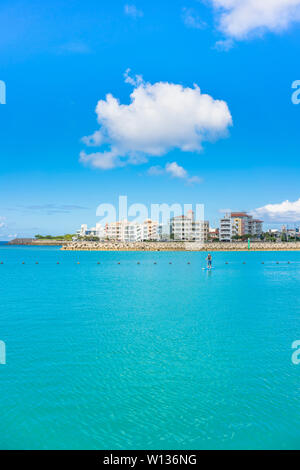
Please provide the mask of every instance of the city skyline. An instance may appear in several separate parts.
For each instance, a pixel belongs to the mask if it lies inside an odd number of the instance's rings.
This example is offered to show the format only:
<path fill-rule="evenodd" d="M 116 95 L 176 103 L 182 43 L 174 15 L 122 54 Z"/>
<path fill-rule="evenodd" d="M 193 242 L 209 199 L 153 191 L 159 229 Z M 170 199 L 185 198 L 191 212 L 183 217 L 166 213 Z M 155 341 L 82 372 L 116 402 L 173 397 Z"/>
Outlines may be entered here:
<path fill-rule="evenodd" d="M 266 228 L 286 225 L 293 227 L 300 224 L 300 201 L 298 189 L 299 158 L 298 143 L 300 108 L 295 97 L 295 81 L 299 80 L 297 58 L 300 33 L 297 1 L 293 7 L 286 2 L 276 2 L 277 6 L 265 6 L 258 20 L 251 24 L 235 1 L 229 9 L 223 1 L 196 1 L 152 2 L 138 1 L 131 3 L 117 1 L 104 5 L 90 0 L 87 7 L 77 0 L 70 6 L 63 2 L 56 0 L 50 3 L 3 1 L 0 10 L 3 40 L 0 49 L 2 66 L 0 80 L 6 85 L 6 101 L 0 107 L 1 139 L 0 208 L 0 240 L 51 233 L 74 233 L 83 219 L 89 225 L 94 225 L 96 209 L 100 203 L 116 204 L 119 194 L 127 194 L 129 201 L 146 204 L 201 203 L 205 204 L 205 217 L 214 227 L 225 211 L 246 211 L 264 219 Z M 244 2 L 247 8 L 255 8 L 255 2 Z M 235 21 L 236 13 L 242 19 L 237 27 Z M 154 119 L 146 115 L 150 105 Z"/>

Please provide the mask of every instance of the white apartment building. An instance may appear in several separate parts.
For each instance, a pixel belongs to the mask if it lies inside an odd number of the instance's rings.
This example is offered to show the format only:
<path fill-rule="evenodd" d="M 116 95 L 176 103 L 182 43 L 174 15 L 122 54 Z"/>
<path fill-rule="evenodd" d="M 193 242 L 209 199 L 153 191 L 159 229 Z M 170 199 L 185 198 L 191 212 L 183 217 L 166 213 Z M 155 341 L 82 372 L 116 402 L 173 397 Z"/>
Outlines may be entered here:
<path fill-rule="evenodd" d="M 77 235 L 82 237 L 87 236 L 94 236 L 98 237 L 102 240 L 112 240 L 124 242 L 135 242 L 147 240 L 160 240 L 162 228 L 160 224 L 149 219 L 148 219 L 143 222 L 144 223 L 132 222 L 126 220 L 108 223 L 104 227 L 100 224 L 96 224 L 96 227 L 88 229 L 87 225 L 83 224 L 77 234 Z"/>
<path fill-rule="evenodd" d="M 97 237 L 101 239 L 104 238 L 105 234 L 104 227 L 100 224 L 96 224 L 96 226 L 88 229 L 87 225 L 86 224 L 82 224 L 80 230 L 79 230 L 76 232 L 78 236 L 82 237 L 85 236 L 93 236 Z"/>
<path fill-rule="evenodd" d="M 176 216 L 171 218 L 170 229 L 171 239 L 174 239 L 176 241 L 207 241 L 209 232 L 209 221 L 195 221 L 194 215 L 194 211 L 188 211 L 187 215 Z"/>
<path fill-rule="evenodd" d="M 142 240 L 150 240 L 157 241 L 161 239 L 162 235 L 162 225 L 155 221 L 150 220 L 152 219 L 146 219 L 142 225 Z"/>
<path fill-rule="evenodd" d="M 233 222 L 230 216 L 226 215 L 220 220 L 219 240 L 222 242 L 229 242 L 232 240 L 233 232 Z"/>
<path fill-rule="evenodd" d="M 219 237 L 220 241 L 226 241 L 230 242 L 234 236 L 252 235 L 258 239 L 262 233 L 262 229 L 263 221 L 255 219 L 250 215 L 244 212 L 233 212 L 230 214 L 226 214 L 220 221 L 220 233 Z"/>
<path fill-rule="evenodd" d="M 119 240 L 126 242 L 137 242 L 142 240 L 142 236 L 143 232 L 142 224 L 136 223 L 131 223 L 127 221 L 124 221 L 121 226 L 122 226 L 121 239 Z"/>
<path fill-rule="evenodd" d="M 120 241 L 121 241 L 124 233 L 124 223 L 120 222 L 111 222 L 113 223 L 108 223 L 106 224 L 104 229 L 105 235 L 105 239 Z"/>

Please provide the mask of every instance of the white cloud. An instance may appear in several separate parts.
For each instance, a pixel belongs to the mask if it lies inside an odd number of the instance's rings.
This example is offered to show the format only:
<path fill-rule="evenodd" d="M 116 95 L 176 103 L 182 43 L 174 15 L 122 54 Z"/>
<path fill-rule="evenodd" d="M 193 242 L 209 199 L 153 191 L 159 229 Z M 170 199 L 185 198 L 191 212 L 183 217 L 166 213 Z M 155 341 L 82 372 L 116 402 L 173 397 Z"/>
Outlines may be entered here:
<path fill-rule="evenodd" d="M 137 74 L 134 77 L 130 76 L 130 68 L 127 68 L 124 74 L 124 79 L 125 83 L 131 84 L 133 87 L 137 87 L 142 84 L 143 84 L 143 78 L 142 76 Z"/>
<path fill-rule="evenodd" d="M 138 9 L 137 8 L 136 6 L 132 4 L 130 5 L 126 4 L 124 8 L 124 10 L 125 14 L 132 17 L 136 19 L 136 18 L 144 16 L 143 15 L 143 11 Z"/>
<path fill-rule="evenodd" d="M 176 162 L 171 162 L 173 163 L 167 163 L 166 168 L 166 172 L 170 174 L 172 177 L 179 178 L 186 178 L 187 176 L 187 172 L 183 167 L 178 165 Z"/>
<path fill-rule="evenodd" d="M 216 12 L 217 21 L 219 30 L 223 32 L 228 37 L 237 40 L 245 39 L 254 35 L 261 34 L 267 31 L 275 32 L 280 32 L 286 30 L 291 24 L 300 20 L 300 0 L 210 0 L 213 5 Z"/>
<path fill-rule="evenodd" d="M 152 176 L 157 176 L 161 175 L 165 173 L 165 169 L 163 168 L 159 165 L 154 165 L 156 166 L 151 166 L 148 170 L 148 174 Z"/>
<path fill-rule="evenodd" d="M 197 176 L 190 177 L 185 169 L 181 166 L 176 163 L 178 162 L 173 162 L 171 163 L 167 163 L 164 169 L 163 167 L 162 167 L 158 165 L 150 167 L 148 171 L 148 175 L 156 176 L 165 174 L 169 174 L 172 178 L 178 178 L 183 180 L 187 183 L 192 185 L 193 184 L 198 184 L 202 182 L 202 179 Z"/>
<path fill-rule="evenodd" d="M 277 204 L 269 204 L 259 208 L 255 209 L 252 213 L 255 217 L 262 218 L 264 221 L 276 223 L 300 222 L 300 198 L 293 202 L 287 200 Z"/>
<path fill-rule="evenodd" d="M 194 10 L 195 9 L 183 7 L 182 12 L 182 19 L 185 25 L 190 28 L 198 29 L 202 29 L 205 25 L 205 24 L 200 18 Z"/>
<path fill-rule="evenodd" d="M 84 151 L 80 151 L 80 162 L 85 164 L 89 164 L 94 167 L 99 169 L 106 170 L 112 169 L 118 166 L 123 166 L 122 162 L 115 151 L 107 152 L 97 152 L 88 154 Z"/>
<path fill-rule="evenodd" d="M 6 223 L 5 222 L 6 218 L 1 216 L 0 217 L 0 229 L 6 227 Z"/>
<path fill-rule="evenodd" d="M 197 184 L 199 184 L 203 182 L 203 179 L 197 176 L 192 176 L 194 177 L 190 177 L 187 179 L 187 183 L 190 185 Z"/>
<path fill-rule="evenodd" d="M 215 49 L 222 51 L 227 51 L 231 49 L 234 45 L 234 41 L 232 39 L 228 38 L 229 39 L 221 40 L 217 41 L 215 45 Z"/>
<path fill-rule="evenodd" d="M 192 88 L 166 82 L 159 82 L 152 84 L 143 81 L 141 76 L 131 79 L 127 70 L 125 80 L 133 85 L 134 89 L 130 96 L 130 104 L 122 104 L 112 94 L 107 94 L 105 99 L 99 101 L 96 107 L 97 120 L 101 127 L 92 135 L 82 139 L 86 145 L 100 147 L 99 151 L 88 154 L 83 150 L 80 155 L 80 160 L 96 168 L 109 169 L 127 164 L 138 164 L 143 163 L 151 156 L 161 156 L 173 149 L 179 149 L 185 152 L 200 152 L 204 141 L 213 141 L 227 135 L 228 128 L 232 125 L 232 118 L 226 102 L 214 99 L 209 95 L 201 93 L 200 88 L 196 85 Z"/>

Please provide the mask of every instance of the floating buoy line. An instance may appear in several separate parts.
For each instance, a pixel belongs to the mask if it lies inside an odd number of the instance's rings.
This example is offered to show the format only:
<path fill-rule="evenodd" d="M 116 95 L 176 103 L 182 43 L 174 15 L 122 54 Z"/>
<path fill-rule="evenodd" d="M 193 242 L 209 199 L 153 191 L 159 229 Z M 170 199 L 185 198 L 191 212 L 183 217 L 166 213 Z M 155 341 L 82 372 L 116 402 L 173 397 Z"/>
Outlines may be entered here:
<path fill-rule="evenodd" d="M 272 265 L 277 264 L 275 265 L 283 264 L 285 263 L 289 265 L 293 263 L 290 261 L 285 261 L 287 262 L 281 261 L 283 262 L 275 261 L 269 261 L 271 262 L 267 262 L 270 265 L 268 266 Z M 40 263 L 41 262 L 37 261 L 33 263 L 36 265 L 39 265 Z M 137 266 L 143 264 L 139 261 L 136 262 Z M 267 263 L 263 261 L 262 262 L 261 260 L 260 264 L 265 265 Z M 24 260 L 20 263 L 23 265 L 27 264 L 26 263 Z M 171 260 L 167 263 L 170 265 L 174 264 L 173 263 Z M 4 265 L 4 261 L 0 261 L 0 265 Z M 229 261 L 225 261 L 225 265 L 229 265 Z M 242 261 L 242 264 L 245 265 L 247 264 L 246 261 Z M 101 262 L 99 261 L 95 264 L 100 265 L 101 265 Z M 75 263 L 78 265 L 82 264 L 78 261 Z M 155 265 L 159 264 L 155 261 L 152 263 Z M 191 265 L 191 262 L 189 261 L 188 260 L 187 265 Z M 61 263 L 58 261 L 55 263 L 58 265 Z M 117 262 L 117 265 L 120 265 L 121 263 L 122 262 Z M 239 264 L 237 263 L 230 263 L 233 264 Z"/>

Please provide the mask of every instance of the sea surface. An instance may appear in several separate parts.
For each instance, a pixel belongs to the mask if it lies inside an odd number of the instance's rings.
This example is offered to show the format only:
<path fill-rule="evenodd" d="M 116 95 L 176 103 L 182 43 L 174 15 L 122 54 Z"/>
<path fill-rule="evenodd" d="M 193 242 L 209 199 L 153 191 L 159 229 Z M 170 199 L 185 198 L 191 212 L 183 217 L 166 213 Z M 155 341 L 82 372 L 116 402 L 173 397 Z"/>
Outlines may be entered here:
<path fill-rule="evenodd" d="M 0 339 L 6 343 L 6 365 L 0 365 L 0 449 L 300 449 L 300 366 L 292 363 L 292 343 L 300 338 L 300 252 L 213 253 L 213 271 L 204 271 L 205 254 L 193 252 L 151 253 L 129 252 L 67 252 L 55 247 L 24 247 L 0 246 Z"/>

